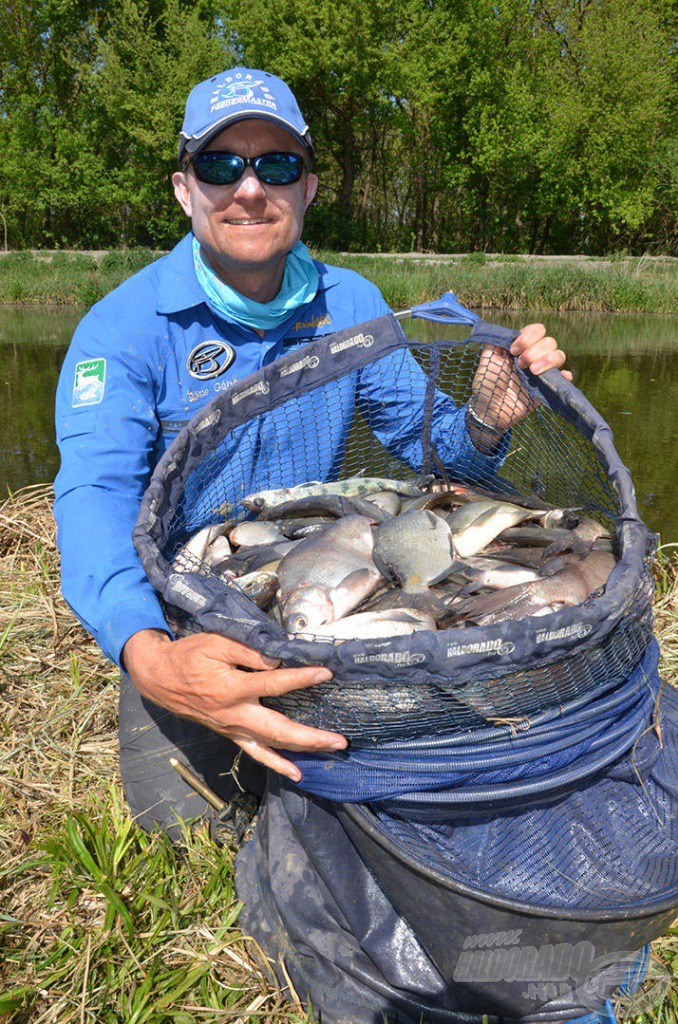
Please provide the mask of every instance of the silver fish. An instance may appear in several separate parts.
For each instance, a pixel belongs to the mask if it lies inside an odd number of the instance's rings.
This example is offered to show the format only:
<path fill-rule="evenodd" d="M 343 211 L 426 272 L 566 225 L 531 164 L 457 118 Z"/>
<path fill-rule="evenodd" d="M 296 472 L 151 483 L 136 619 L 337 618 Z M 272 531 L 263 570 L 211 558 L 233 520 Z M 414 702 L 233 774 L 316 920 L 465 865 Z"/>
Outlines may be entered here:
<path fill-rule="evenodd" d="M 314 629 L 321 625 L 346 615 L 379 586 L 383 579 L 372 558 L 373 540 L 370 519 L 357 515 L 349 515 L 328 526 L 321 534 L 309 536 L 298 542 L 296 548 L 282 559 L 278 568 L 280 584 L 279 591 L 284 626 L 291 634 Z"/>
<path fill-rule="evenodd" d="M 476 556 L 456 563 L 455 571 L 462 574 L 475 585 L 496 589 L 501 589 L 533 582 L 539 579 L 540 575 L 536 570 L 508 562 L 503 562 L 496 558 L 487 558 Z"/>
<path fill-rule="evenodd" d="M 317 626 L 314 631 L 304 630 L 302 635 L 311 635 L 316 639 L 333 639 L 337 640 L 366 639 L 403 635 L 407 635 L 420 630 L 435 630 L 435 619 L 426 613 L 404 609 L 390 609 L 392 610 L 358 612 L 334 621 Z"/>
<path fill-rule="evenodd" d="M 543 609 L 548 606 L 552 609 L 581 603 L 593 592 L 604 585 L 615 563 L 614 556 L 605 552 L 592 551 L 583 561 L 571 561 L 564 568 L 550 576 L 537 581 L 485 595 L 468 598 L 455 606 L 454 611 L 459 618 L 469 620 L 478 625 L 488 625 L 507 619 L 516 620 L 527 616 L 544 613 Z"/>
<path fill-rule="evenodd" d="M 240 522 L 231 532 L 229 538 L 232 544 L 242 547 L 272 543 L 285 539 L 285 535 L 280 525 L 274 522 L 250 521 Z"/>
<path fill-rule="evenodd" d="M 300 498 L 323 495 L 361 496 L 380 491 L 394 491 L 400 494 L 414 496 L 422 492 L 415 482 L 371 477 L 354 477 L 348 479 L 324 483 L 317 481 L 305 483 L 291 487 L 265 490 L 248 495 L 241 500 L 244 507 L 256 512 L 260 512 L 282 503 Z"/>
<path fill-rule="evenodd" d="M 454 559 L 451 546 L 451 532 L 445 520 L 428 510 L 412 510 L 404 513 L 375 528 L 374 562 L 384 575 L 397 579 L 404 589 L 427 587 L 444 578 L 450 572 Z"/>
<path fill-rule="evenodd" d="M 403 499 L 399 494 L 393 491 L 377 491 L 379 492 L 369 493 L 365 495 L 366 500 L 375 505 L 392 516 L 396 515 L 400 512 Z"/>
<path fill-rule="evenodd" d="M 233 583 L 261 608 L 265 608 L 275 595 L 278 584 L 278 577 L 275 572 L 256 570 L 234 579 Z"/>
<path fill-rule="evenodd" d="M 188 541 L 181 546 L 173 560 L 171 568 L 175 571 L 196 571 L 205 561 L 205 557 L 209 547 L 216 539 L 223 536 L 227 528 L 227 523 L 219 523 L 204 527 L 191 536 Z"/>
<path fill-rule="evenodd" d="M 479 553 L 504 530 L 523 521 L 533 515 L 532 511 L 507 502 L 499 502 L 491 499 L 480 501 L 474 501 L 460 507 L 446 518 L 452 535 L 452 545 L 457 556 L 462 559 Z"/>
<path fill-rule="evenodd" d="M 239 548 L 223 561 L 215 565 L 215 569 L 223 573 L 239 576 L 258 570 L 270 569 L 270 563 L 274 563 L 293 550 L 302 541 L 288 540 L 280 540 L 272 543 Z"/>

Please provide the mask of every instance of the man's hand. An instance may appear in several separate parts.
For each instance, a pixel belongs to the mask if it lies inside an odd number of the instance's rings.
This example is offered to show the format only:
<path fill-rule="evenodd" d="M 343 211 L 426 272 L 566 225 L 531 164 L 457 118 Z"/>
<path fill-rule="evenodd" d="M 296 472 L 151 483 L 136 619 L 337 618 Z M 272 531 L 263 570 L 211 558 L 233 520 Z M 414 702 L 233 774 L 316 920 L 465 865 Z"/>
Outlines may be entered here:
<path fill-rule="evenodd" d="M 292 763 L 276 753 L 275 748 L 313 752 L 344 749 L 348 741 L 337 733 L 319 730 L 294 722 L 283 715 L 260 704 L 259 697 L 278 695 L 329 680 L 332 672 L 323 667 L 277 668 L 278 662 L 266 658 L 249 647 L 216 634 L 200 633 L 173 641 L 165 632 L 147 628 L 131 636 L 123 648 L 123 663 L 132 681 L 143 696 L 183 717 L 193 720 L 227 736 L 255 760 L 295 781 L 301 780 L 301 773 Z"/>
<path fill-rule="evenodd" d="M 473 383 L 473 391 L 468 410 L 467 423 L 472 438 L 481 450 L 491 450 L 496 447 L 504 433 L 527 414 L 534 407 L 531 398 L 521 383 L 512 358 L 504 349 L 497 347 L 486 347 L 482 353 Z M 546 335 L 546 328 L 539 323 L 526 326 L 511 345 L 510 354 L 516 356 L 519 367 L 538 375 L 549 369 L 562 367 L 567 356 L 559 349 L 555 339 Z M 572 380 L 572 373 L 566 370 L 562 373 L 567 379 Z"/>

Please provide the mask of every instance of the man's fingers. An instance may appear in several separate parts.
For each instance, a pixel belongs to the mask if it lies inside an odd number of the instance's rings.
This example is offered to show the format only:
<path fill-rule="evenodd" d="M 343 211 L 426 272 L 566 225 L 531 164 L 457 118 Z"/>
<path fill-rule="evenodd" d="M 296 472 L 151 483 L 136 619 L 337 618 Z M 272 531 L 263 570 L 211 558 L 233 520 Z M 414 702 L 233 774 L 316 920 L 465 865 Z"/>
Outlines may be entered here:
<path fill-rule="evenodd" d="M 231 669 L 224 675 L 224 685 L 231 705 L 244 701 L 264 697 L 275 697 L 297 689 L 309 687 L 332 679 L 332 671 L 321 666 L 306 666 L 308 667 L 263 670 L 252 673 L 244 672 L 237 669 Z"/>
<path fill-rule="evenodd" d="M 284 758 L 271 748 L 255 740 L 245 736 L 241 737 L 235 735 L 230 737 L 254 760 L 295 782 L 300 782 L 302 775 L 301 771 L 291 762 Z"/>
<path fill-rule="evenodd" d="M 229 729 L 229 736 L 237 741 L 240 736 L 269 747 L 294 751 L 317 751 L 344 750 L 348 744 L 346 738 L 335 732 L 319 729 L 299 723 L 274 710 L 254 702 L 232 710 L 229 717 L 232 723 Z"/>
<path fill-rule="evenodd" d="M 546 334 L 546 329 L 544 325 L 540 323 L 536 323 L 524 326 L 518 335 L 511 345 L 510 350 L 513 355 L 518 355 L 526 349 L 543 338 Z"/>
<path fill-rule="evenodd" d="M 235 665 L 256 670 L 275 668 L 279 663 L 279 659 L 270 658 L 240 642 L 214 633 L 204 633 L 191 638 L 184 638 L 197 641 L 196 646 L 200 653 L 231 665 Z M 185 641 L 181 640 L 176 643 L 182 643 Z"/>
<path fill-rule="evenodd" d="M 541 339 L 522 351 L 517 357 L 517 364 L 523 368 L 530 368 L 534 373 L 534 367 L 541 363 L 546 364 L 554 365 L 551 361 L 556 354 L 561 355 L 564 362 L 565 355 L 558 349 L 557 344 L 554 338 L 548 336 Z"/>

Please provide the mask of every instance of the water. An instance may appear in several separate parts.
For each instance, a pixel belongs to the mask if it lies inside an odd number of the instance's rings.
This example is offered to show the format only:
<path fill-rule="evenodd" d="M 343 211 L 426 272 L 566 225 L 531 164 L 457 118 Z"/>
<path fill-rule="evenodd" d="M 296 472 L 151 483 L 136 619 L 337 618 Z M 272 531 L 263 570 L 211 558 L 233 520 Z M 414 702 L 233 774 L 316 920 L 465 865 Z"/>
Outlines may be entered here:
<path fill-rule="evenodd" d="M 612 426 L 618 452 L 630 470 L 634 481 L 640 513 L 650 528 L 660 534 L 663 543 L 678 543 L 678 520 L 676 479 L 678 474 L 678 322 L 675 317 L 592 314 L 546 314 L 543 319 L 568 354 L 568 365 L 575 373 L 575 382 Z M 61 361 L 80 313 L 72 310 L 38 311 L 0 308 L 0 493 L 34 483 L 52 480 L 58 467 L 58 453 L 54 444 L 53 397 Z M 405 322 L 408 335 L 421 338 L 465 337 L 467 328 L 449 328 L 420 321 Z M 530 316 L 497 313 L 491 318 L 504 326 L 519 327 Z"/>

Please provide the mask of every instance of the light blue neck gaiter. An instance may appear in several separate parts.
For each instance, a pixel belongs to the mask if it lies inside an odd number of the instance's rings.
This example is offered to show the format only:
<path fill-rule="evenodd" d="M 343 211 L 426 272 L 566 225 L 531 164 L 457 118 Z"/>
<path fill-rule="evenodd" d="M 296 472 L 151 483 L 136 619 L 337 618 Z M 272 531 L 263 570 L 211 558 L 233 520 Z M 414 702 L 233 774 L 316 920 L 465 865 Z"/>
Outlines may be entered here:
<path fill-rule="evenodd" d="M 319 274 L 306 246 L 300 240 L 286 257 L 284 273 L 280 291 L 270 303 L 260 303 L 241 294 L 221 280 L 203 256 L 198 240 L 194 236 L 192 244 L 195 270 L 199 281 L 206 294 L 208 306 L 219 316 L 242 325 L 261 330 L 271 329 L 284 322 L 298 308 L 312 300 L 318 292 Z"/>

